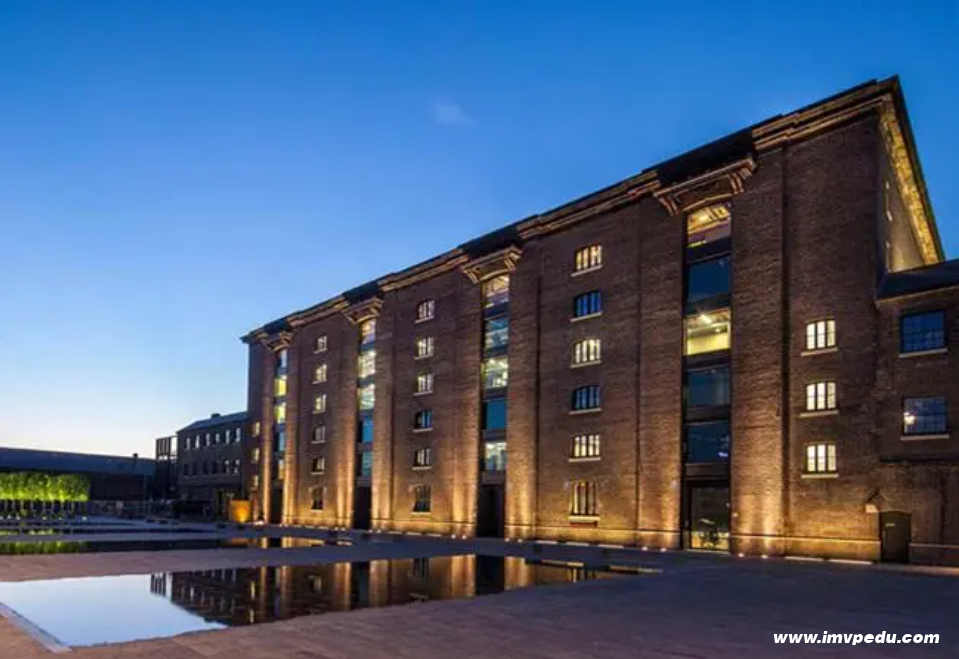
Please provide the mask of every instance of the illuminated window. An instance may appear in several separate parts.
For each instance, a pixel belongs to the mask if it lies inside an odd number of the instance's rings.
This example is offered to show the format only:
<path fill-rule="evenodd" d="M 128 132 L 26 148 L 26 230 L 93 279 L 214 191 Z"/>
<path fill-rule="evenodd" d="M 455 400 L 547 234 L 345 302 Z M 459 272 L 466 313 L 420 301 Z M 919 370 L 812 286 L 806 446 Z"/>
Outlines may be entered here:
<path fill-rule="evenodd" d="M 602 293 L 599 291 L 592 291 L 576 296 L 574 300 L 573 318 L 578 319 L 586 318 L 602 314 Z"/>
<path fill-rule="evenodd" d="M 260 447 L 254 447 L 251 452 L 251 462 L 255 464 L 260 462 Z"/>
<path fill-rule="evenodd" d="M 252 430 L 252 435 L 255 436 L 259 436 L 261 431 L 261 425 L 260 421 L 256 421 L 253 423 Z"/>
<path fill-rule="evenodd" d="M 324 509 L 325 491 L 325 487 L 319 486 L 311 488 L 311 510 L 316 511 L 321 511 Z"/>
<path fill-rule="evenodd" d="M 285 402 L 281 402 L 274 405 L 274 424 L 284 424 L 286 421 L 286 412 L 287 408 Z"/>
<path fill-rule="evenodd" d="M 582 480 L 573 482 L 570 487 L 571 502 L 570 505 L 570 516 L 587 516 L 591 517 L 597 515 L 596 484 L 591 481 Z"/>
<path fill-rule="evenodd" d="M 314 351 L 319 353 L 327 351 L 327 335 L 322 335 L 316 338 L 314 347 Z"/>
<path fill-rule="evenodd" d="M 599 385 L 588 385 L 577 388 L 572 392 L 571 406 L 573 411 L 599 410 L 601 401 Z"/>
<path fill-rule="evenodd" d="M 315 396 L 314 400 L 313 413 L 325 413 L 327 404 L 327 399 L 326 394 L 320 394 Z"/>
<path fill-rule="evenodd" d="M 288 365 L 288 350 L 284 348 L 277 351 L 276 356 L 276 367 L 278 371 L 282 371 L 287 369 Z"/>
<path fill-rule="evenodd" d="M 358 369 L 358 377 L 361 379 L 374 376 L 375 372 L 376 350 L 368 350 L 360 353 L 357 359 Z"/>
<path fill-rule="evenodd" d="M 432 447 L 423 447 L 418 449 L 414 452 L 413 463 L 413 467 L 418 468 L 427 468 L 432 466 Z"/>
<path fill-rule="evenodd" d="M 211 433 L 206 433 L 205 436 L 205 447 L 210 447 L 212 444 Z M 284 406 L 284 410 L 285 412 L 285 408 Z"/>
<path fill-rule="evenodd" d="M 910 314 L 902 316 L 900 323 L 900 353 L 907 353 L 920 352 L 945 348 L 946 344 L 945 314 L 942 310 L 929 312 Z"/>
<path fill-rule="evenodd" d="M 487 319 L 484 325 L 484 347 L 487 351 L 507 346 L 509 341 L 509 320 L 508 316 L 500 316 L 495 318 Z"/>
<path fill-rule="evenodd" d="M 234 436 L 234 443 L 238 443 L 241 441 L 242 435 L 242 429 L 238 427 L 238 428 L 235 429 Z"/>
<path fill-rule="evenodd" d="M 575 436 L 572 439 L 569 457 L 574 460 L 579 459 L 599 458 L 601 454 L 601 436 L 598 434 L 584 434 Z"/>
<path fill-rule="evenodd" d="M 274 378 L 274 397 L 282 397 L 287 395 L 287 377 L 284 373 L 283 375 L 279 375 Z"/>
<path fill-rule="evenodd" d="M 948 430 L 946 400 L 944 396 L 936 396 L 932 397 L 903 398 L 903 427 L 902 431 L 904 435 L 928 435 L 945 434 Z"/>
<path fill-rule="evenodd" d="M 716 205 L 694 211 L 687 216 L 687 247 L 695 247 L 719 240 L 727 238 L 731 235 L 731 214 L 727 205 Z"/>
<path fill-rule="evenodd" d="M 312 439 L 313 443 L 324 443 L 326 440 L 326 425 L 316 426 L 313 430 L 313 434 Z"/>
<path fill-rule="evenodd" d="M 826 319 L 806 324 L 806 351 L 820 350 L 834 347 L 836 344 L 836 331 L 835 320 L 831 319 Z"/>
<path fill-rule="evenodd" d="M 508 383 L 508 357 L 492 357 L 486 359 L 483 363 L 483 385 L 485 389 L 496 389 L 506 387 Z"/>
<path fill-rule="evenodd" d="M 831 381 L 823 381 L 806 385 L 806 411 L 814 411 L 831 410 L 836 408 L 836 383 Z"/>
<path fill-rule="evenodd" d="M 358 389 L 358 405 L 360 410 L 370 410 L 374 408 L 375 404 L 375 391 L 373 383 L 363 386 Z"/>
<path fill-rule="evenodd" d="M 582 273 L 594 270 L 601 267 L 603 254 L 601 245 L 592 245 L 577 250 L 575 254 L 574 267 L 574 273 Z"/>
<path fill-rule="evenodd" d="M 434 353 L 434 341 L 433 337 L 429 336 L 427 337 L 421 337 L 416 340 L 416 358 L 426 358 L 432 356 Z"/>
<path fill-rule="evenodd" d="M 685 317 L 685 355 L 693 355 L 729 349 L 730 339 L 731 313 L 729 309 L 720 309 Z"/>
<path fill-rule="evenodd" d="M 420 373 L 416 375 L 416 387 L 415 394 L 430 394 L 433 390 L 433 373 L 430 371 Z"/>
<path fill-rule="evenodd" d="M 285 452 L 286 446 L 286 432 L 284 428 L 280 428 L 275 430 L 273 439 L 274 441 L 274 452 L 281 453 Z"/>
<path fill-rule="evenodd" d="M 601 341 L 597 338 L 588 338 L 574 343 L 573 360 L 573 365 L 578 366 L 599 363 L 601 360 Z"/>
<path fill-rule="evenodd" d="M 253 474 L 251 480 L 251 488 L 255 489 L 259 488 L 260 480 L 260 478 L 258 474 Z"/>
<path fill-rule="evenodd" d="M 372 451 L 364 451 L 358 454 L 357 467 L 357 475 L 361 477 L 372 477 L 373 455 Z"/>
<path fill-rule="evenodd" d="M 431 487 L 428 485 L 419 485 L 414 487 L 413 496 L 414 501 L 412 511 L 416 513 L 428 513 L 431 509 Z"/>
<path fill-rule="evenodd" d="M 482 292 L 484 300 L 484 307 L 491 308 L 506 304 L 509 300 L 509 286 L 510 280 L 508 275 L 498 275 L 486 281 L 482 284 Z"/>
<path fill-rule="evenodd" d="M 232 473 L 235 474 L 239 474 L 240 472 L 240 460 L 239 458 L 235 458 L 232 462 Z"/>
<path fill-rule="evenodd" d="M 376 319 L 370 319 L 360 323 L 360 346 L 368 345 L 374 342 L 376 338 Z"/>
<path fill-rule="evenodd" d="M 483 448 L 483 470 L 486 472 L 500 472 L 506 470 L 507 462 L 507 446 L 505 441 L 498 440 L 485 442 Z"/>
<path fill-rule="evenodd" d="M 820 443 L 818 444 L 811 444 L 806 446 L 806 459 L 805 472 L 810 474 L 829 473 L 837 473 L 837 468 L 836 445 L 832 443 Z"/>
<path fill-rule="evenodd" d="M 433 426 L 433 421 L 432 412 L 429 408 L 428 409 L 420 410 L 414 413 L 413 428 L 416 431 L 424 431 L 431 430 Z"/>
<path fill-rule="evenodd" d="M 421 322 L 433 319 L 434 317 L 435 305 L 435 301 L 431 299 L 420 302 L 417 306 L 416 311 L 416 322 Z"/>
<path fill-rule="evenodd" d="M 311 465 L 311 473 L 316 474 L 323 474 L 325 471 L 325 457 L 321 456 L 313 458 Z"/>
<path fill-rule="evenodd" d="M 327 365 L 325 363 L 315 366 L 313 382 L 316 383 L 323 383 L 327 382 Z"/>
<path fill-rule="evenodd" d="M 275 464 L 276 468 L 276 472 L 275 477 L 278 480 L 283 480 L 285 476 L 285 461 L 282 457 L 277 460 Z"/>

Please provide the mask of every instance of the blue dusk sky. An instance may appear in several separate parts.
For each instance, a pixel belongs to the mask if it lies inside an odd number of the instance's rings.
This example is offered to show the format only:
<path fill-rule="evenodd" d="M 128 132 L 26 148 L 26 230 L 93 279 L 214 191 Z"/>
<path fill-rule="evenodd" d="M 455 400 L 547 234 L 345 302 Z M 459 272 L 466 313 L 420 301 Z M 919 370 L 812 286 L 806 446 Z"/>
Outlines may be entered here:
<path fill-rule="evenodd" d="M 239 336 L 260 324 L 451 248 L 460 242 L 622 179 L 654 163 L 778 113 L 786 112 L 870 79 L 900 74 L 947 256 L 959 256 L 959 128 L 959 4 L 953 0 L 829 2 L 364 2 L 204 0 L 5 0 L 0 9 L 0 445 L 151 456 L 154 439 L 214 411 L 231 412 L 245 408 L 247 355 Z"/>

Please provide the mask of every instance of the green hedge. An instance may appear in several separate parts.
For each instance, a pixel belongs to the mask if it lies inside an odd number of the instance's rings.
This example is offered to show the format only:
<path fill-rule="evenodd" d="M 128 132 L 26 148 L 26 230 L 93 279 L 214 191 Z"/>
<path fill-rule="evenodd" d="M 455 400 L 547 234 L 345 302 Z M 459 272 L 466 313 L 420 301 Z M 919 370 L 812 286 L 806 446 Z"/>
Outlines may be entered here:
<path fill-rule="evenodd" d="M 0 473 L 0 500 L 13 501 L 68 502 L 85 502 L 89 500 L 90 483 L 86 476 L 73 474 L 55 475 L 33 472 L 15 472 L 11 473 Z"/>

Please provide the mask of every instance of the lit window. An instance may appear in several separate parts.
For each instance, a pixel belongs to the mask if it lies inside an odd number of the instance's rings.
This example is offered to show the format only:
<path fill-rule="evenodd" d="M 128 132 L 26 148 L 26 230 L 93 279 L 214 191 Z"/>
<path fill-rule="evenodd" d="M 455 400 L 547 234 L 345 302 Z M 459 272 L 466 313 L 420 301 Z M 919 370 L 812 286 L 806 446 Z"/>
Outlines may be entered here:
<path fill-rule="evenodd" d="M 287 377 L 284 373 L 283 375 L 279 375 L 274 378 L 274 397 L 282 397 L 287 395 Z"/>
<path fill-rule="evenodd" d="M 603 254 L 601 245 L 593 245 L 577 250 L 575 254 L 574 269 L 574 273 L 580 273 L 596 269 L 601 267 Z"/>
<path fill-rule="evenodd" d="M 235 429 L 234 436 L 234 443 L 239 443 L 241 440 L 242 433 L 242 429 L 238 427 L 238 428 Z"/>
<path fill-rule="evenodd" d="M 375 391 L 373 383 L 360 387 L 358 390 L 358 405 L 360 410 L 369 410 L 374 408 L 375 404 Z"/>
<path fill-rule="evenodd" d="M 508 357 L 492 357 L 486 359 L 483 363 L 483 384 L 485 389 L 496 389 L 506 387 L 508 383 Z"/>
<path fill-rule="evenodd" d="M 357 359 L 358 367 L 358 377 L 362 379 L 373 376 L 375 373 L 375 369 L 376 351 L 372 350 L 368 350 L 360 353 Z"/>
<path fill-rule="evenodd" d="M 256 420 L 253 424 L 252 429 L 252 435 L 255 437 L 260 435 L 261 429 L 261 422 Z"/>
<path fill-rule="evenodd" d="M 927 435 L 944 434 L 948 431 L 946 400 L 944 396 L 905 398 L 903 402 L 903 435 Z"/>
<path fill-rule="evenodd" d="M 361 346 L 370 344 L 374 342 L 376 338 L 376 319 L 370 319 L 360 323 L 360 332 L 361 336 L 360 343 Z"/>
<path fill-rule="evenodd" d="M 287 369 L 288 365 L 288 350 L 284 348 L 277 351 L 276 356 L 276 367 L 278 371 L 282 371 Z"/>
<path fill-rule="evenodd" d="M 421 337 L 416 340 L 416 358 L 426 358 L 432 356 L 434 352 L 434 338 L 430 336 L 428 337 Z"/>
<path fill-rule="evenodd" d="M 275 430 L 273 439 L 274 441 L 274 452 L 281 453 L 285 452 L 286 446 L 286 432 L 284 428 L 280 428 Z"/>
<path fill-rule="evenodd" d="M 482 406 L 482 431 L 494 431 L 506 429 L 506 420 L 507 406 L 505 398 L 491 398 L 483 401 Z"/>
<path fill-rule="evenodd" d="M 509 318 L 506 316 L 500 316 L 495 318 L 487 319 L 484 326 L 484 349 L 491 350 L 507 346 L 509 341 Z"/>
<path fill-rule="evenodd" d="M 577 366 L 598 363 L 601 361 L 601 341 L 597 338 L 588 338 L 574 343 L 573 364 Z"/>
<path fill-rule="evenodd" d="M 285 402 L 281 402 L 274 405 L 274 424 L 284 424 L 286 421 L 286 410 L 287 410 Z"/>
<path fill-rule="evenodd" d="M 229 444 L 231 440 L 232 433 L 232 429 L 226 429 L 224 432 L 224 442 L 225 444 Z"/>
<path fill-rule="evenodd" d="M 326 425 L 321 425 L 313 428 L 313 436 L 312 441 L 315 443 L 324 443 L 326 440 Z"/>
<path fill-rule="evenodd" d="M 359 454 L 357 462 L 357 475 L 361 477 L 372 477 L 373 455 L 372 451 L 364 451 Z"/>
<path fill-rule="evenodd" d="M 285 460 L 281 457 L 275 463 L 276 467 L 276 471 L 275 478 L 278 480 L 283 480 L 285 476 Z"/>
<path fill-rule="evenodd" d="M 574 389 L 572 395 L 571 406 L 574 411 L 582 411 L 599 409 L 601 401 L 600 394 L 600 387 L 597 385 L 588 385 Z"/>
<path fill-rule="evenodd" d="M 569 458 L 574 459 L 599 458 L 601 454 L 601 436 L 598 434 L 586 434 L 573 437 L 571 444 Z"/>
<path fill-rule="evenodd" d="M 725 406 L 730 404 L 730 374 L 728 365 L 688 370 L 686 376 L 686 407 Z"/>
<path fill-rule="evenodd" d="M 433 392 L 433 373 L 429 371 L 428 371 L 417 374 L 416 380 L 416 388 L 415 393 L 420 394 L 427 394 Z"/>
<path fill-rule="evenodd" d="M 695 302 L 722 295 L 728 295 L 730 291 L 731 258 L 727 255 L 721 257 L 692 264 L 687 269 L 687 281 L 686 302 Z"/>
<path fill-rule="evenodd" d="M 206 432 L 205 437 L 205 447 L 209 447 L 212 445 L 211 434 Z M 284 412 L 285 410 L 285 405 L 284 407 Z"/>
<path fill-rule="evenodd" d="M 316 511 L 321 511 L 324 509 L 325 491 L 325 487 L 318 486 L 311 488 L 311 510 Z"/>
<path fill-rule="evenodd" d="M 806 446 L 806 462 L 805 469 L 806 473 L 814 474 L 821 473 L 837 473 L 836 445 L 832 443 L 820 443 L 818 444 L 811 444 Z"/>
<path fill-rule="evenodd" d="M 311 473 L 316 474 L 323 474 L 325 471 L 325 457 L 321 456 L 320 457 L 316 457 L 312 460 L 311 469 Z"/>
<path fill-rule="evenodd" d="M 500 472 L 506 470 L 507 462 L 507 446 L 504 440 L 493 441 L 485 442 L 483 448 L 483 470 L 487 472 Z"/>
<path fill-rule="evenodd" d="M 260 462 L 260 447 L 254 447 L 251 452 L 251 462 L 255 464 Z"/>
<path fill-rule="evenodd" d="M 806 350 L 811 351 L 831 348 L 836 345 L 836 335 L 835 320 L 831 319 L 827 319 L 808 323 L 806 326 Z"/>
<path fill-rule="evenodd" d="M 498 275 L 486 281 L 482 285 L 482 292 L 484 300 L 484 307 L 489 308 L 498 307 L 509 302 L 509 286 L 510 280 L 508 275 Z"/>
<path fill-rule="evenodd" d="M 570 487 L 571 502 L 570 505 L 570 516 L 589 516 L 597 516 L 596 485 L 593 481 L 574 481 Z"/>
<path fill-rule="evenodd" d="M 942 349 L 946 346 L 945 314 L 942 310 L 929 312 L 912 314 L 902 316 L 900 324 L 900 352 L 905 353 L 919 352 Z"/>
<path fill-rule="evenodd" d="M 414 499 L 413 507 L 412 511 L 418 513 L 426 513 L 430 512 L 431 506 L 431 487 L 428 485 L 419 485 L 414 487 L 413 499 Z"/>
<path fill-rule="evenodd" d="M 806 385 L 806 411 L 814 411 L 831 410 L 836 408 L 836 383 L 831 381 L 824 381 Z"/>
<path fill-rule="evenodd" d="M 317 365 L 315 369 L 314 374 L 313 383 L 323 383 L 327 382 L 327 366 L 324 362 L 323 364 Z"/>
<path fill-rule="evenodd" d="M 685 429 L 684 462 L 689 463 L 707 463 L 728 462 L 730 457 L 730 426 L 727 420 L 688 424 Z"/>
<path fill-rule="evenodd" d="M 258 474 L 253 474 L 251 480 L 251 487 L 254 489 L 259 488 L 260 480 L 260 478 Z"/>
<path fill-rule="evenodd" d="M 235 474 L 239 474 L 240 472 L 240 460 L 237 458 L 232 460 L 232 473 Z"/>
<path fill-rule="evenodd" d="M 421 431 L 431 430 L 433 425 L 432 411 L 428 409 L 416 411 L 414 415 L 413 426 L 414 430 Z"/>
<path fill-rule="evenodd" d="M 730 309 L 721 309 L 713 311 L 700 313 L 685 318 L 685 355 L 693 355 L 729 349 L 730 345 L 730 336 L 731 314 Z"/>
<path fill-rule="evenodd" d="M 574 302 L 573 317 L 579 319 L 598 315 L 602 313 L 602 293 L 599 291 L 592 291 L 575 297 Z"/>
<path fill-rule="evenodd" d="M 416 322 L 421 322 L 433 319 L 434 317 L 435 305 L 435 301 L 431 299 L 420 302 L 417 306 L 416 311 Z"/>
<path fill-rule="evenodd" d="M 214 435 L 214 445 L 219 445 L 221 442 L 221 437 L 219 432 L 215 432 Z"/>
<path fill-rule="evenodd" d="M 731 214 L 727 205 L 716 205 L 694 211 L 687 216 L 687 247 L 694 247 L 727 238 L 731 235 Z"/>
<path fill-rule="evenodd" d="M 426 468 L 432 465 L 432 447 L 423 447 L 418 449 L 414 452 L 413 463 L 413 467 L 418 468 Z"/>
<path fill-rule="evenodd" d="M 313 413 L 325 413 L 327 404 L 327 399 L 326 394 L 320 394 L 315 396 L 314 400 Z"/>
<path fill-rule="evenodd" d="M 327 335 L 322 335 L 315 339 L 314 352 L 326 352 L 327 348 Z"/>

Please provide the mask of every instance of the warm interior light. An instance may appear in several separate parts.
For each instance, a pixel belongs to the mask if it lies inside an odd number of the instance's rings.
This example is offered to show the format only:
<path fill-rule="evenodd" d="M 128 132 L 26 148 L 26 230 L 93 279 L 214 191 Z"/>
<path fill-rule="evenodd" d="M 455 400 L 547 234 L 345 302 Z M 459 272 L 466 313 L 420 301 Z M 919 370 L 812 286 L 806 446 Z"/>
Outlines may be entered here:
<path fill-rule="evenodd" d="M 905 425 L 910 426 L 914 424 L 916 419 L 915 415 L 913 413 L 906 411 L 903 416 Z"/>

